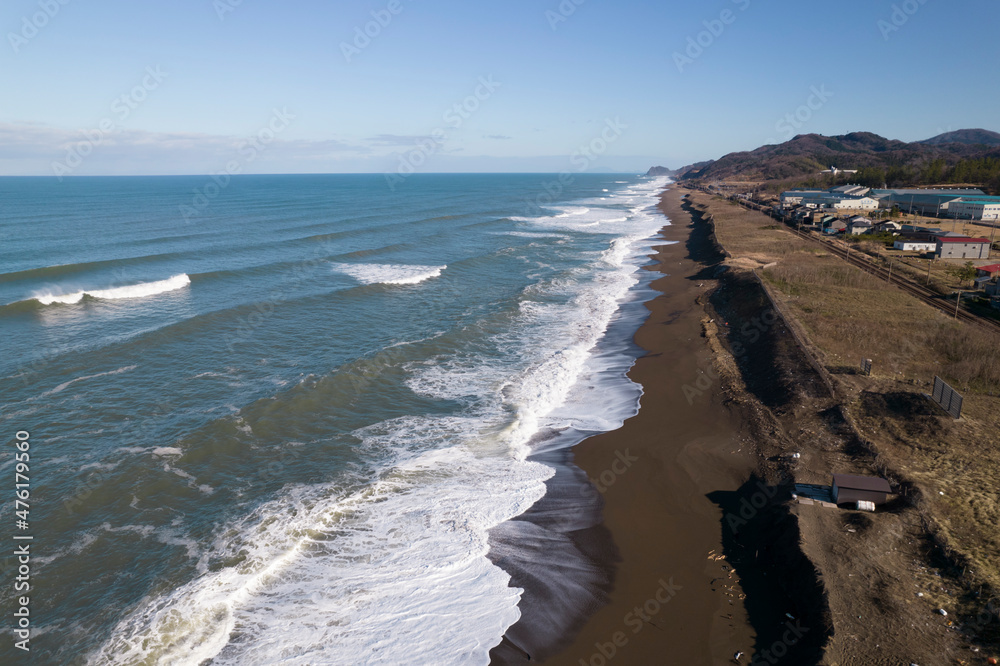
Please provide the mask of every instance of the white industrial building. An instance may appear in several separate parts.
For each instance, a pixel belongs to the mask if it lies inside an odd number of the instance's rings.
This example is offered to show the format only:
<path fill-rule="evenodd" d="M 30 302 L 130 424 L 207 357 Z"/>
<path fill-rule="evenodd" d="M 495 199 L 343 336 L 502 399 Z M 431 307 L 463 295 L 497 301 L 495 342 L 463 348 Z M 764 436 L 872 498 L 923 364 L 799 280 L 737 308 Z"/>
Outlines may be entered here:
<path fill-rule="evenodd" d="M 1000 197 L 996 198 L 964 198 L 949 204 L 949 217 L 965 218 L 976 220 L 996 220 L 1000 219 Z"/>
<path fill-rule="evenodd" d="M 987 196 L 981 189 L 971 188 L 941 188 L 935 189 L 910 188 L 887 190 L 871 190 L 870 195 L 880 201 L 881 207 L 886 209 L 897 207 L 904 212 L 946 218 L 955 218 L 995 220 L 1000 219 L 1000 197 Z"/>
<path fill-rule="evenodd" d="M 803 204 L 804 198 L 809 198 L 828 193 L 824 190 L 793 190 L 781 192 L 780 199 L 781 203 L 784 208 L 789 208 Z"/>
<path fill-rule="evenodd" d="M 866 196 L 871 190 L 871 188 L 858 185 L 845 185 L 833 188 L 829 191 L 836 194 L 855 196 Z"/>
<path fill-rule="evenodd" d="M 879 205 L 876 199 L 863 195 L 869 189 L 857 186 L 843 186 L 829 190 L 792 190 L 783 192 L 780 197 L 782 207 L 789 208 L 800 205 L 812 208 L 825 208 L 844 211 L 873 211 L 878 209 Z"/>
<path fill-rule="evenodd" d="M 841 196 L 831 195 L 828 206 L 838 210 L 874 211 L 879 208 L 878 201 L 870 197 L 864 196 L 859 197 L 851 196 Z"/>
<path fill-rule="evenodd" d="M 905 251 L 928 252 L 936 251 L 937 246 L 936 242 L 923 241 L 908 239 L 896 239 L 893 245 L 894 249 Z"/>

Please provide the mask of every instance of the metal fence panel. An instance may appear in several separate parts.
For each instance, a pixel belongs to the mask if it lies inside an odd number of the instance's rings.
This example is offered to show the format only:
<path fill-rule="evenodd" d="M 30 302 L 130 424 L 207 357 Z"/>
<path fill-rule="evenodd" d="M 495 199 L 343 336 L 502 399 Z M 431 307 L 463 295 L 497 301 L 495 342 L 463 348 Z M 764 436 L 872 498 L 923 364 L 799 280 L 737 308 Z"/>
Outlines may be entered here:
<path fill-rule="evenodd" d="M 964 397 L 938 377 L 935 377 L 932 399 L 957 420 L 960 419 L 964 401 Z"/>

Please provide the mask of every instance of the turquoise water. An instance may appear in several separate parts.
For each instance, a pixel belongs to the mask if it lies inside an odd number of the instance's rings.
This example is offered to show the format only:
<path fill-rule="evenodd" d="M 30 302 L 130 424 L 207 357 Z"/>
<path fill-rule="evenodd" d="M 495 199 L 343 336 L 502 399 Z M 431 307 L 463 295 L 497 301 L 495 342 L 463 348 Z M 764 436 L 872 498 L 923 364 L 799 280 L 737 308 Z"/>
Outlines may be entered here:
<path fill-rule="evenodd" d="M 0 179 L 0 327 L 5 351 L 0 360 L 1 421 L 8 442 L 19 429 L 32 433 L 32 663 L 389 663 L 480 663 L 517 617 L 521 590 L 487 557 L 489 530 L 524 512 L 544 494 L 552 468 L 530 457 L 540 432 L 561 433 L 564 444 L 615 426 L 634 411 L 639 390 L 623 376 L 636 352 L 627 341 L 643 316 L 645 254 L 664 219 L 651 208 L 665 181 L 612 175 L 580 175 L 556 193 L 553 175 L 414 175 L 393 193 L 381 176 L 237 176 L 210 199 L 195 199 L 208 182 L 204 177 Z M 9 446 L 0 468 L 13 477 L 13 449 Z M 4 586 L 0 599 L 13 608 L 11 586 Z"/>

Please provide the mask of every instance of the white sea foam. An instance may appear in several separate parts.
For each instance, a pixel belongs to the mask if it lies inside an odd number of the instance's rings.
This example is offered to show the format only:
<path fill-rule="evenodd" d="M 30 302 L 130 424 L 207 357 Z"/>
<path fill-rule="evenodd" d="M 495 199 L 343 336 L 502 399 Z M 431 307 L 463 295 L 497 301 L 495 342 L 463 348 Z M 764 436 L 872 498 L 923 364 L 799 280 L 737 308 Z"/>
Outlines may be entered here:
<path fill-rule="evenodd" d="M 77 382 L 104 376 L 114 375 L 128 372 L 135 369 L 138 365 L 130 365 L 115 370 L 76 378 L 63 383 L 50 390 L 39 395 L 38 398 L 47 397 L 47 396 L 60 393 L 71 385 Z"/>
<path fill-rule="evenodd" d="M 114 450 L 117 452 L 123 452 L 135 454 L 144 453 L 150 450 L 148 447 L 126 446 L 128 447 L 119 447 Z"/>
<path fill-rule="evenodd" d="M 573 216 L 584 215 L 588 213 L 591 209 L 584 207 L 569 207 L 562 209 L 564 212 L 558 214 L 554 217 L 561 218 Z"/>
<path fill-rule="evenodd" d="M 519 218 L 523 222 L 529 223 L 538 230 L 527 233 L 565 232 L 601 233 L 628 236 L 639 236 L 653 234 L 663 223 L 663 217 L 650 208 L 655 201 L 650 195 L 663 187 L 667 181 L 663 181 L 623 198 L 620 203 L 603 201 L 599 199 L 584 199 L 591 206 L 552 206 L 559 213 L 528 218 Z M 621 206 L 628 206 L 627 210 Z"/>
<path fill-rule="evenodd" d="M 196 541 L 180 534 L 178 525 L 157 527 L 152 525 L 127 525 L 115 527 L 106 522 L 101 525 L 102 530 L 109 533 L 130 533 L 145 538 L 152 538 L 164 544 L 183 547 L 190 559 L 199 559 L 201 555 L 201 547 Z"/>
<path fill-rule="evenodd" d="M 36 561 L 39 565 L 44 565 L 67 555 L 78 555 L 85 551 L 93 543 L 99 538 L 99 532 L 95 530 L 89 530 L 78 535 L 69 546 L 54 553 L 37 558 Z"/>
<path fill-rule="evenodd" d="M 552 232 L 540 232 L 518 231 L 508 231 L 506 232 L 502 232 L 502 235 L 530 238 L 567 238 L 564 235 Z M 526 217 L 524 221 L 527 221 Z"/>
<path fill-rule="evenodd" d="M 106 300 L 143 298 L 184 288 L 192 282 L 187 274 L 179 274 L 164 280 L 113 288 L 92 290 L 88 289 L 69 293 L 55 294 L 50 291 L 33 294 L 31 297 L 43 305 L 49 305 L 54 303 L 73 304 L 80 302 L 86 296 Z"/>
<path fill-rule="evenodd" d="M 103 471 L 109 471 L 115 469 L 119 465 L 121 461 L 119 461 L 108 463 L 95 462 L 84 464 L 79 467 L 79 471 L 82 471 L 90 469 L 97 469 Z"/>
<path fill-rule="evenodd" d="M 391 264 L 333 264 L 333 270 L 350 276 L 364 284 L 380 284 L 403 285 L 416 284 L 428 279 L 438 277 L 448 266 L 401 265 Z"/>
<path fill-rule="evenodd" d="M 344 496 L 333 486 L 297 487 L 230 528 L 240 536 L 215 545 L 215 556 L 241 556 L 242 564 L 209 572 L 167 595 L 151 601 L 117 626 L 111 639 L 90 663 L 196 664 L 211 658 L 215 664 L 332 663 L 378 663 L 487 663 L 489 650 L 517 617 L 518 590 L 508 587 L 509 577 L 487 560 L 489 528 L 525 510 L 541 496 L 548 468 L 534 463 L 513 462 L 505 466 L 477 455 L 472 443 L 398 459 L 373 486 Z M 415 432 L 430 436 L 467 431 L 468 424 L 438 423 L 431 419 L 404 417 L 357 433 L 394 451 Z"/>
<path fill-rule="evenodd" d="M 509 587 L 510 577 L 488 559 L 489 530 L 523 512 L 541 497 L 552 468 L 528 460 L 530 439 L 540 428 L 567 425 L 596 429 L 615 426 L 635 401 L 637 388 L 622 392 L 620 410 L 607 415 L 607 390 L 599 373 L 610 360 L 595 357 L 594 350 L 638 276 L 639 255 L 646 246 L 638 242 L 662 227 L 662 218 L 640 212 L 614 225 L 618 235 L 603 252 L 589 253 L 590 264 L 525 289 L 512 326 L 493 333 L 487 343 L 507 352 L 501 359 L 470 350 L 407 366 L 410 388 L 422 395 L 468 402 L 462 416 L 401 416 L 353 432 L 361 446 L 377 455 L 384 465 L 369 485 L 347 489 L 332 483 L 291 487 L 242 518 L 220 528 L 217 540 L 201 557 L 199 577 L 158 597 L 148 599 L 120 622 L 90 664 L 271 664 L 360 663 L 487 664 L 490 650 L 519 616 L 520 589 Z M 575 393 L 601 393 L 601 397 L 577 408 Z M 617 384 L 628 359 L 614 359 Z M 586 221 L 591 212 L 573 216 Z"/>

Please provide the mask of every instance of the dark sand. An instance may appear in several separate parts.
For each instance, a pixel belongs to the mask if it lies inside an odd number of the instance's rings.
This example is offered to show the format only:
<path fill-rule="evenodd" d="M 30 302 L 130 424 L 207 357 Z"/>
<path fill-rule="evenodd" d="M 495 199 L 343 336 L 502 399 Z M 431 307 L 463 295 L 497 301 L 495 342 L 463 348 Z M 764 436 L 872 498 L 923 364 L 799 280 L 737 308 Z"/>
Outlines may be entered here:
<path fill-rule="evenodd" d="M 651 314 L 634 339 L 646 352 L 628 374 L 644 388 L 640 411 L 619 430 L 589 438 L 574 448 L 575 460 L 604 495 L 603 524 L 616 548 L 618 558 L 608 602 L 588 618 L 568 647 L 544 663 L 557 664 L 696 664 L 731 663 L 736 650 L 749 651 L 755 640 L 742 603 L 739 581 L 726 562 L 712 557 L 723 552 L 723 511 L 707 495 L 737 490 L 750 476 L 754 462 L 743 444 L 742 418 L 723 404 L 722 387 L 713 370 L 713 355 L 702 333 L 702 319 L 707 316 L 702 297 L 713 287 L 714 265 L 720 262 L 705 226 L 692 227 L 690 214 L 681 208 L 683 192 L 673 188 L 663 194 L 659 208 L 672 222 L 662 232 L 663 239 L 676 243 L 658 247 L 651 269 L 665 274 L 651 285 L 662 294 L 646 304 Z M 685 385 L 703 392 L 685 395 Z"/>

